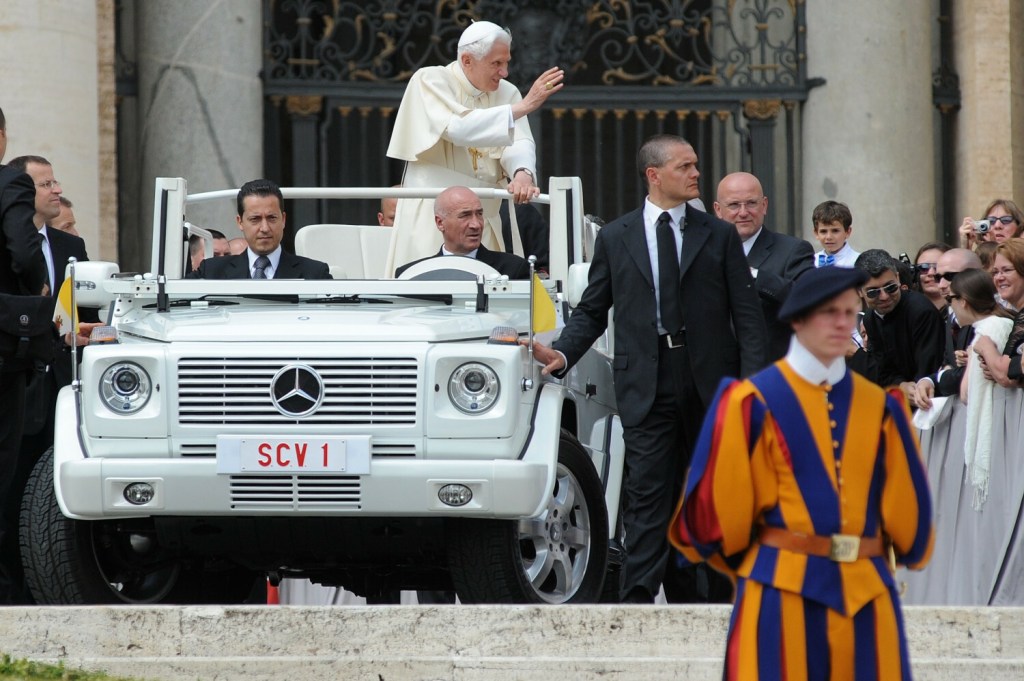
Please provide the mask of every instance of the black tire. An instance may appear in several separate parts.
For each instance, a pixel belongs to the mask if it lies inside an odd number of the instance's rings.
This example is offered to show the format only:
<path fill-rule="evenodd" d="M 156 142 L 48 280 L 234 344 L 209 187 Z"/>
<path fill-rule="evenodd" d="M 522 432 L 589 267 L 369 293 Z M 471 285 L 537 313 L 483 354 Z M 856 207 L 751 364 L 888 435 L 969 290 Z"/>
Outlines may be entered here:
<path fill-rule="evenodd" d="M 19 517 L 20 543 L 26 583 L 37 603 L 44 605 L 195 603 L 238 603 L 245 599 L 252 588 L 256 574 L 236 567 L 210 572 L 162 550 L 146 521 L 80 521 L 64 517 L 57 504 L 53 481 L 53 448 L 40 457 L 28 480 Z"/>
<path fill-rule="evenodd" d="M 448 526 L 449 565 L 457 594 L 462 603 L 595 603 L 600 597 L 608 559 L 608 522 L 603 487 L 591 461 L 585 451 L 572 435 L 564 432 L 560 438 L 556 481 L 548 506 L 539 517 L 517 521 L 477 519 L 453 519 Z"/>

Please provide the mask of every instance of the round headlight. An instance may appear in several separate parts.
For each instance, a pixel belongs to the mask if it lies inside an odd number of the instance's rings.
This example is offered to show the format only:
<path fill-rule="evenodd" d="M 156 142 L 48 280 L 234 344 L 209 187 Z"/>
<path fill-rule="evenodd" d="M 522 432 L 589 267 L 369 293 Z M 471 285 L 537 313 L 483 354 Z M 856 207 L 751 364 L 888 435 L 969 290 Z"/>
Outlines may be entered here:
<path fill-rule="evenodd" d="M 141 366 L 131 362 L 119 362 L 107 368 L 102 375 L 100 382 L 100 395 L 107 407 L 113 411 L 119 413 L 129 414 L 137 412 L 145 406 L 151 396 L 151 382 L 149 376 Z"/>
<path fill-rule="evenodd" d="M 493 406 L 497 400 L 500 393 L 500 384 L 497 374 L 489 367 L 480 363 L 473 362 L 459 366 L 452 374 L 448 383 L 448 392 L 453 404 L 461 411 L 468 414 L 479 414 L 485 412 Z"/>

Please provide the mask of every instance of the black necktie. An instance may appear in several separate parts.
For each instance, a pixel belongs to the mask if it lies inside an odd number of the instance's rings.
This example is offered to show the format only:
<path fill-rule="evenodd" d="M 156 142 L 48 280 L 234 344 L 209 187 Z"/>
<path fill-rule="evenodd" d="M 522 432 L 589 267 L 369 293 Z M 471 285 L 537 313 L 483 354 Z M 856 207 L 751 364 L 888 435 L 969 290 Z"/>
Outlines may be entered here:
<path fill-rule="evenodd" d="M 656 229 L 658 249 L 659 285 L 661 320 L 662 325 L 669 334 L 676 334 L 682 329 L 683 323 L 679 301 L 680 272 L 675 239 L 671 227 L 671 218 L 668 212 L 664 212 L 659 216 Z"/>
<path fill-rule="evenodd" d="M 253 279 L 267 279 L 266 268 L 270 266 L 269 258 L 261 254 L 255 261 L 254 266 L 254 272 Z"/>

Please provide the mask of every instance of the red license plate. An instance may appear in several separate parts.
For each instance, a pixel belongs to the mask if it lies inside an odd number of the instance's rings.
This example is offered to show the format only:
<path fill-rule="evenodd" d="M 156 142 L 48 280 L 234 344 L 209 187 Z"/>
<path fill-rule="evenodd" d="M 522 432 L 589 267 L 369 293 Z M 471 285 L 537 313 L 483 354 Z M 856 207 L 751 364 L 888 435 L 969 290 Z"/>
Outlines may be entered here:
<path fill-rule="evenodd" d="M 314 439 L 242 439 L 240 445 L 240 467 L 243 472 L 347 472 L 347 443 L 345 438 L 329 437 Z"/>

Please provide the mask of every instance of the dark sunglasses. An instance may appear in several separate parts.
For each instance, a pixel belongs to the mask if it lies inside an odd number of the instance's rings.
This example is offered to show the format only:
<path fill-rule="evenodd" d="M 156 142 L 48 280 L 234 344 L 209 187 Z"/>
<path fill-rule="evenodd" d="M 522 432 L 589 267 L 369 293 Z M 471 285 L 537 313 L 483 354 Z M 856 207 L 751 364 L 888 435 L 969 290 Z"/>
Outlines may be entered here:
<path fill-rule="evenodd" d="M 960 272 L 946 272 L 942 274 L 936 276 L 951 283 L 954 279 Z"/>
<path fill-rule="evenodd" d="M 1004 225 L 1008 225 L 1016 220 L 1011 216 L 1004 216 L 998 217 L 992 216 L 988 216 L 986 219 L 991 223 L 999 222 Z"/>
<path fill-rule="evenodd" d="M 925 262 L 923 263 L 919 263 L 915 265 L 915 268 L 921 272 L 927 272 L 932 269 L 936 267 L 936 263 L 932 262 L 931 263 Z"/>
<path fill-rule="evenodd" d="M 954 299 L 962 299 L 962 296 L 957 294 L 950 294 L 945 296 L 945 299 L 948 305 L 950 305 Z"/>
<path fill-rule="evenodd" d="M 898 282 L 894 281 L 879 288 L 867 288 L 863 290 L 864 293 L 867 298 L 872 300 L 878 298 L 883 291 L 889 296 L 894 295 L 899 290 L 900 286 Z"/>

